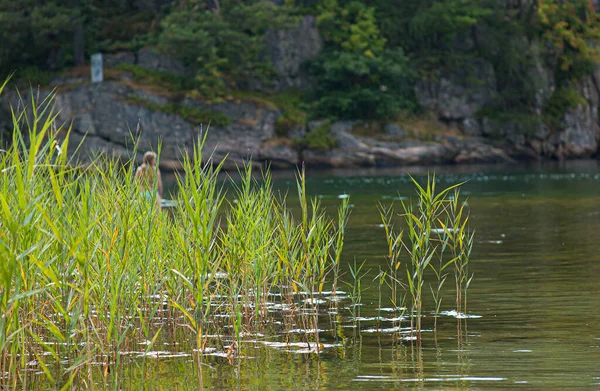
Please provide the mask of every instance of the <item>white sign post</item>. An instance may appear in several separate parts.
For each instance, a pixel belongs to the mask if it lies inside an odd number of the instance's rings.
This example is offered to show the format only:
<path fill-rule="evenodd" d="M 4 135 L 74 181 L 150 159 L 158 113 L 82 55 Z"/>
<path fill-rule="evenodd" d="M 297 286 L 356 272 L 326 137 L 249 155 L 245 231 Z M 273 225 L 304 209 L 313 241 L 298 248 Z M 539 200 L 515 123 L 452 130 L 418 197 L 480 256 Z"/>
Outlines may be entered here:
<path fill-rule="evenodd" d="M 91 79 L 92 83 L 98 83 L 103 81 L 103 73 L 102 54 L 100 53 L 96 53 L 91 56 Z"/>

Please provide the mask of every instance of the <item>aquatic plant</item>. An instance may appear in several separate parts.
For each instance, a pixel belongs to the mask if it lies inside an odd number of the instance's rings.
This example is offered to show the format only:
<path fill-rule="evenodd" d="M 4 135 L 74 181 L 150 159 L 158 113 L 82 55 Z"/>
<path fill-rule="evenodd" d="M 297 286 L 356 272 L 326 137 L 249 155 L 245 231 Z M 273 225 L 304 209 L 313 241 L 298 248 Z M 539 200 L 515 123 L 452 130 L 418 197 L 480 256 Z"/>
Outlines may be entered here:
<path fill-rule="evenodd" d="M 363 289 L 362 286 L 362 279 L 366 276 L 367 272 L 362 270 L 365 264 L 364 260 L 359 266 L 355 258 L 352 265 L 349 265 L 349 272 L 352 278 L 352 282 L 345 282 L 350 288 L 350 296 L 352 303 L 350 310 L 351 315 L 354 323 L 354 337 L 358 329 L 358 320 L 361 316 L 362 296 Z"/>
<path fill-rule="evenodd" d="M 194 357 L 201 382 L 204 354 L 219 348 L 232 359 L 244 355 L 243 335 L 286 334 L 290 345 L 298 337 L 317 354 L 321 349 L 318 327 L 323 312 L 319 308 L 325 289 L 339 286 L 340 262 L 350 203 L 341 202 L 337 220 L 328 215 L 318 201 L 307 196 L 304 171 L 298 173 L 299 218 L 293 217 L 284 196 L 278 197 L 273 190 L 268 169 L 257 180 L 250 162 L 240 168 L 241 180 L 229 180 L 234 191 L 227 195 L 219 175 L 221 169 L 203 149 L 204 139 L 200 139 L 183 160 L 184 169 L 177 178 L 178 203 L 170 213 L 159 213 L 155 202 L 140 196 L 134 177 L 135 149 L 128 161 L 118 163 L 102 155 L 84 166 L 68 159 L 69 128 L 58 124 L 52 93 L 40 101 L 20 99 L 20 110 L 13 110 L 13 138 L 11 146 L 0 154 L 0 386 L 28 389 L 36 379 L 34 372 L 42 372 L 53 389 L 89 388 L 100 373 L 103 381 L 118 390 L 124 363 L 134 357 L 142 360 L 162 353 L 155 346 L 166 344 Z"/>
<path fill-rule="evenodd" d="M 398 288 L 403 286 L 395 274 L 401 263 L 401 250 L 404 249 L 407 258 L 406 273 L 406 284 L 411 300 L 411 329 L 415 328 L 417 340 L 421 339 L 423 309 L 423 287 L 430 273 L 434 275 L 434 285 L 429 284 L 434 303 L 434 330 L 437 330 L 437 318 L 440 312 L 443 296 L 443 287 L 448 275 L 447 269 L 452 266 L 456 283 L 456 312 L 466 311 L 466 293 L 472 278 L 469 274 L 468 265 L 473 243 L 473 233 L 469 233 L 468 218 L 464 203 L 459 201 L 461 183 L 450 186 L 436 194 L 435 186 L 436 182 L 435 175 L 428 175 L 426 186 L 421 186 L 418 181 L 411 177 L 417 193 L 416 207 L 412 202 L 402 200 L 402 214 L 406 228 L 396 233 L 393 228 L 393 206 L 380 206 L 380 214 L 388 243 L 389 283 L 392 290 L 392 304 L 396 307 Z M 432 262 L 435 258 L 439 262 Z"/>
<path fill-rule="evenodd" d="M 128 160 L 118 162 L 101 155 L 83 166 L 68 158 L 69 128 L 58 123 L 52 93 L 40 99 L 20 99 L 18 109 L 12 111 L 13 133 L 11 146 L 0 154 L 0 387 L 30 389 L 42 373 L 50 387 L 58 389 L 88 388 L 100 379 L 108 387 L 119 390 L 127 363 L 140 364 L 144 373 L 146 359 L 166 354 L 156 346 L 168 346 L 172 353 L 194 358 L 200 388 L 206 355 L 217 352 L 233 362 L 247 354 L 250 343 L 267 343 L 268 336 L 278 336 L 288 348 L 301 346 L 307 353 L 320 353 L 326 342 L 321 340 L 319 327 L 330 309 L 337 314 L 338 299 L 350 300 L 354 337 L 359 337 L 365 263 L 348 265 L 350 277 L 344 282 L 343 249 L 351 204 L 344 197 L 332 218 L 318 200 L 308 196 L 304 169 L 296 176 L 298 207 L 293 214 L 285 195 L 275 194 L 269 169 L 256 176 L 251 161 L 239 168 L 239 179 L 221 180 L 221 168 L 204 149 L 205 138 L 200 138 L 182 160 L 183 169 L 177 178 L 178 201 L 169 213 L 159 213 L 156 203 L 141 196 L 135 180 L 135 148 Z M 411 299 L 411 323 L 416 322 L 416 336 L 420 338 L 424 284 L 434 275 L 438 284 L 432 287 L 438 315 L 440 308 L 442 287 L 451 266 L 455 273 L 457 311 L 466 311 L 466 294 L 471 278 L 468 267 L 473 240 L 465 205 L 459 201 L 458 184 L 436 194 L 434 178 L 423 188 L 415 181 L 419 204 L 404 202 L 402 216 L 407 227 L 396 234 L 392 225 L 393 207 L 381 210 L 388 241 L 388 266 L 379 269 L 377 330 L 383 319 L 384 284 L 391 286 L 394 320 L 405 314 L 403 289 L 407 288 Z M 348 298 L 337 288 L 344 283 L 349 286 Z M 341 325 L 335 338 L 345 339 Z"/>

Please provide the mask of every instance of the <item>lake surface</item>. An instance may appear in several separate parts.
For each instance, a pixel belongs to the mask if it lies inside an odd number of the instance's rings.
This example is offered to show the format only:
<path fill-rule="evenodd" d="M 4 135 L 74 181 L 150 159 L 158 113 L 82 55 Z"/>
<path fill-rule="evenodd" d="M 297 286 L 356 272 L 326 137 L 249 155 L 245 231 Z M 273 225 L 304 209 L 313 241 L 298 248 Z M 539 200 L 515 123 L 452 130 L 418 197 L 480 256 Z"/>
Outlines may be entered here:
<path fill-rule="evenodd" d="M 400 197 L 413 197 L 414 191 L 403 169 L 308 172 L 307 190 L 329 207 L 337 206 L 340 196 L 349 195 L 353 208 L 346 239 L 345 264 L 364 261 L 368 274 L 363 280 L 363 302 L 359 334 L 349 327 L 349 310 L 342 314 L 347 320 L 335 326 L 322 325 L 321 340 L 326 347 L 320 355 L 265 345 L 252 351 L 252 356 L 231 361 L 223 357 L 207 357 L 200 382 L 189 357 L 152 360 L 144 372 L 134 364 L 126 372 L 125 387 L 159 389 L 198 389 L 201 383 L 206 389 L 382 390 L 393 389 L 563 389 L 600 390 L 600 162 L 592 161 L 534 166 L 475 166 L 438 168 L 437 173 L 441 187 L 466 180 L 462 194 L 467 197 L 471 215 L 470 225 L 477 231 L 470 267 L 475 276 L 469 291 L 468 313 L 472 318 L 461 321 L 450 315 L 439 318 L 437 337 L 430 331 L 424 333 L 420 350 L 410 341 L 397 342 L 386 329 L 392 327 L 392 322 L 367 320 L 377 315 L 379 292 L 374 278 L 380 267 L 385 268 L 386 243 L 377 208 L 378 203 L 388 204 Z M 293 173 L 275 172 L 275 189 L 294 192 Z M 444 299 L 443 310 L 453 310 L 453 297 L 450 291 Z M 413 167 L 410 172 L 422 179 L 426 169 Z M 432 330 L 432 317 L 428 313 L 423 328 Z M 390 307 L 387 292 L 383 292 L 382 307 Z"/>

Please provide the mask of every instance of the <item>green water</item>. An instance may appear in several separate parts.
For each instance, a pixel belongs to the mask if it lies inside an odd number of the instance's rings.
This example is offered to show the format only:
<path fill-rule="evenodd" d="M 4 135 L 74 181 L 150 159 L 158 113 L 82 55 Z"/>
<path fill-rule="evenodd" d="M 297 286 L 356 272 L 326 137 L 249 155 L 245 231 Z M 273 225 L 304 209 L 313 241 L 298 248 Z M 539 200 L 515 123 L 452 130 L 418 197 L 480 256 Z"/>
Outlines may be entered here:
<path fill-rule="evenodd" d="M 429 331 L 424 334 L 421 350 L 409 342 L 395 343 L 391 333 L 384 332 L 393 323 L 383 321 L 377 334 L 375 321 L 362 321 L 355 339 L 348 320 L 336 325 L 322 324 L 321 341 L 328 346 L 321 354 L 288 352 L 281 348 L 265 347 L 253 339 L 247 344 L 263 347 L 244 351 L 249 357 L 230 361 L 224 357 L 207 356 L 200 383 L 190 357 L 151 360 L 143 377 L 140 365 L 131 364 L 125 374 L 124 388 L 142 386 L 152 389 L 198 389 L 201 383 L 206 389 L 227 389 L 260 390 L 267 389 L 376 390 L 399 389 L 567 389 L 600 390 L 600 165 L 597 161 L 518 168 L 512 166 L 454 167 L 438 169 L 438 177 L 441 187 L 468 179 L 463 191 L 471 211 L 471 225 L 477 232 L 470 268 L 476 275 L 469 291 L 468 314 L 474 317 L 462 322 L 449 315 L 439 318 L 437 338 Z M 365 261 L 365 270 L 362 317 L 377 316 L 378 298 L 377 284 L 372 281 L 380 266 L 384 267 L 385 241 L 376 206 L 394 201 L 395 197 L 409 197 L 415 194 L 403 169 L 391 170 L 353 170 L 308 173 L 307 189 L 327 206 L 337 206 L 339 196 L 349 194 L 353 206 L 345 250 L 345 262 Z M 274 173 L 276 189 L 283 191 L 294 186 L 293 173 Z M 453 310 L 451 292 L 442 306 L 442 310 Z M 423 326 L 431 331 L 432 317 L 428 314 Z M 422 178 L 425 169 L 412 169 L 412 173 Z M 381 307 L 390 307 L 385 291 Z M 346 319 L 349 311 L 339 311 Z"/>

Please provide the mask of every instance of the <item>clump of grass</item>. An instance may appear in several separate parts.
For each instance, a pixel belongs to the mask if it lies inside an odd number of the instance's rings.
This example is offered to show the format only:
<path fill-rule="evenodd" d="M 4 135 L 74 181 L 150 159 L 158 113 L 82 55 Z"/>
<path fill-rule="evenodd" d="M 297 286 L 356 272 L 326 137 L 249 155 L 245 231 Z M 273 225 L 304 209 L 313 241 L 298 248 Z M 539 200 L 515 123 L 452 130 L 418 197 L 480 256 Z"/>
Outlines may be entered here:
<path fill-rule="evenodd" d="M 460 317 L 462 311 L 466 311 L 466 293 L 472 277 L 469 273 L 468 266 L 473 243 L 473 236 L 468 227 L 468 215 L 465 209 L 465 204 L 459 201 L 461 183 L 453 185 L 437 193 L 435 176 L 428 176 L 426 186 L 421 186 L 415 179 L 411 177 L 417 191 L 417 207 L 408 201 L 402 201 L 402 214 L 406 227 L 406 231 L 395 232 L 392 224 L 393 207 L 381 207 L 381 218 L 385 229 L 388 246 L 388 255 L 390 274 L 390 285 L 392 289 L 392 303 L 396 306 L 398 289 L 403 286 L 396 273 L 401 264 L 401 253 L 403 249 L 406 254 L 406 284 L 411 300 L 411 328 L 415 329 L 418 342 L 421 338 L 423 311 L 424 285 L 431 278 L 429 284 L 435 305 L 433 313 L 435 317 L 434 331 L 437 327 L 437 318 L 440 312 L 443 297 L 442 288 L 447 278 L 448 268 L 453 267 L 456 286 L 456 310 Z"/>
<path fill-rule="evenodd" d="M 195 88 L 196 84 L 194 78 L 179 75 L 172 73 L 163 71 L 151 70 L 135 65 L 122 63 L 117 65 L 116 68 L 120 70 L 132 73 L 134 80 L 166 89 L 173 92 L 179 92 L 189 90 Z"/>
<path fill-rule="evenodd" d="M 284 112 L 284 114 L 276 120 L 275 125 L 275 131 L 278 136 L 285 137 L 289 135 L 290 131 L 296 128 L 305 126 L 306 115 L 299 115 L 294 112 Z"/>
<path fill-rule="evenodd" d="M 287 137 L 290 131 L 296 128 L 306 126 L 307 114 L 303 107 L 305 105 L 304 100 L 303 93 L 299 91 L 289 90 L 282 93 L 270 94 L 262 92 L 250 91 L 227 91 L 224 96 L 231 99 L 238 99 L 255 103 L 266 107 L 272 110 L 280 110 L 284 113 L 278 119 L 275 124 L 275 129 L 278 136 Z"/>
<path fill-rule="evenodd" d="M 160 104 L 143 98 L 137 95 L 130 95 L 127 99 L 128 102 L 144 106 L 153 111 L 157 111 L 177 115 L 195 125 L 201 125 L 212 124 L 216 126 L 226 126 L 232 122 L 228 117 L 221 113 L 212 111 L 207 111 L 193 107 L 170 102 L 171 103 Z"/>
<path fill-rule="evenodd" d="M 317 150 L 329 150 L 335 148 L 337 145 L 337 139 L 330 134 L 331 128 L 332 126 L 330 122 L 326 121 L 311 131 L 307 133 L 304 138 L 294 138 L 292 141 L 295 146 L 300 149 L 305 149 L 305 148 Z"/>

